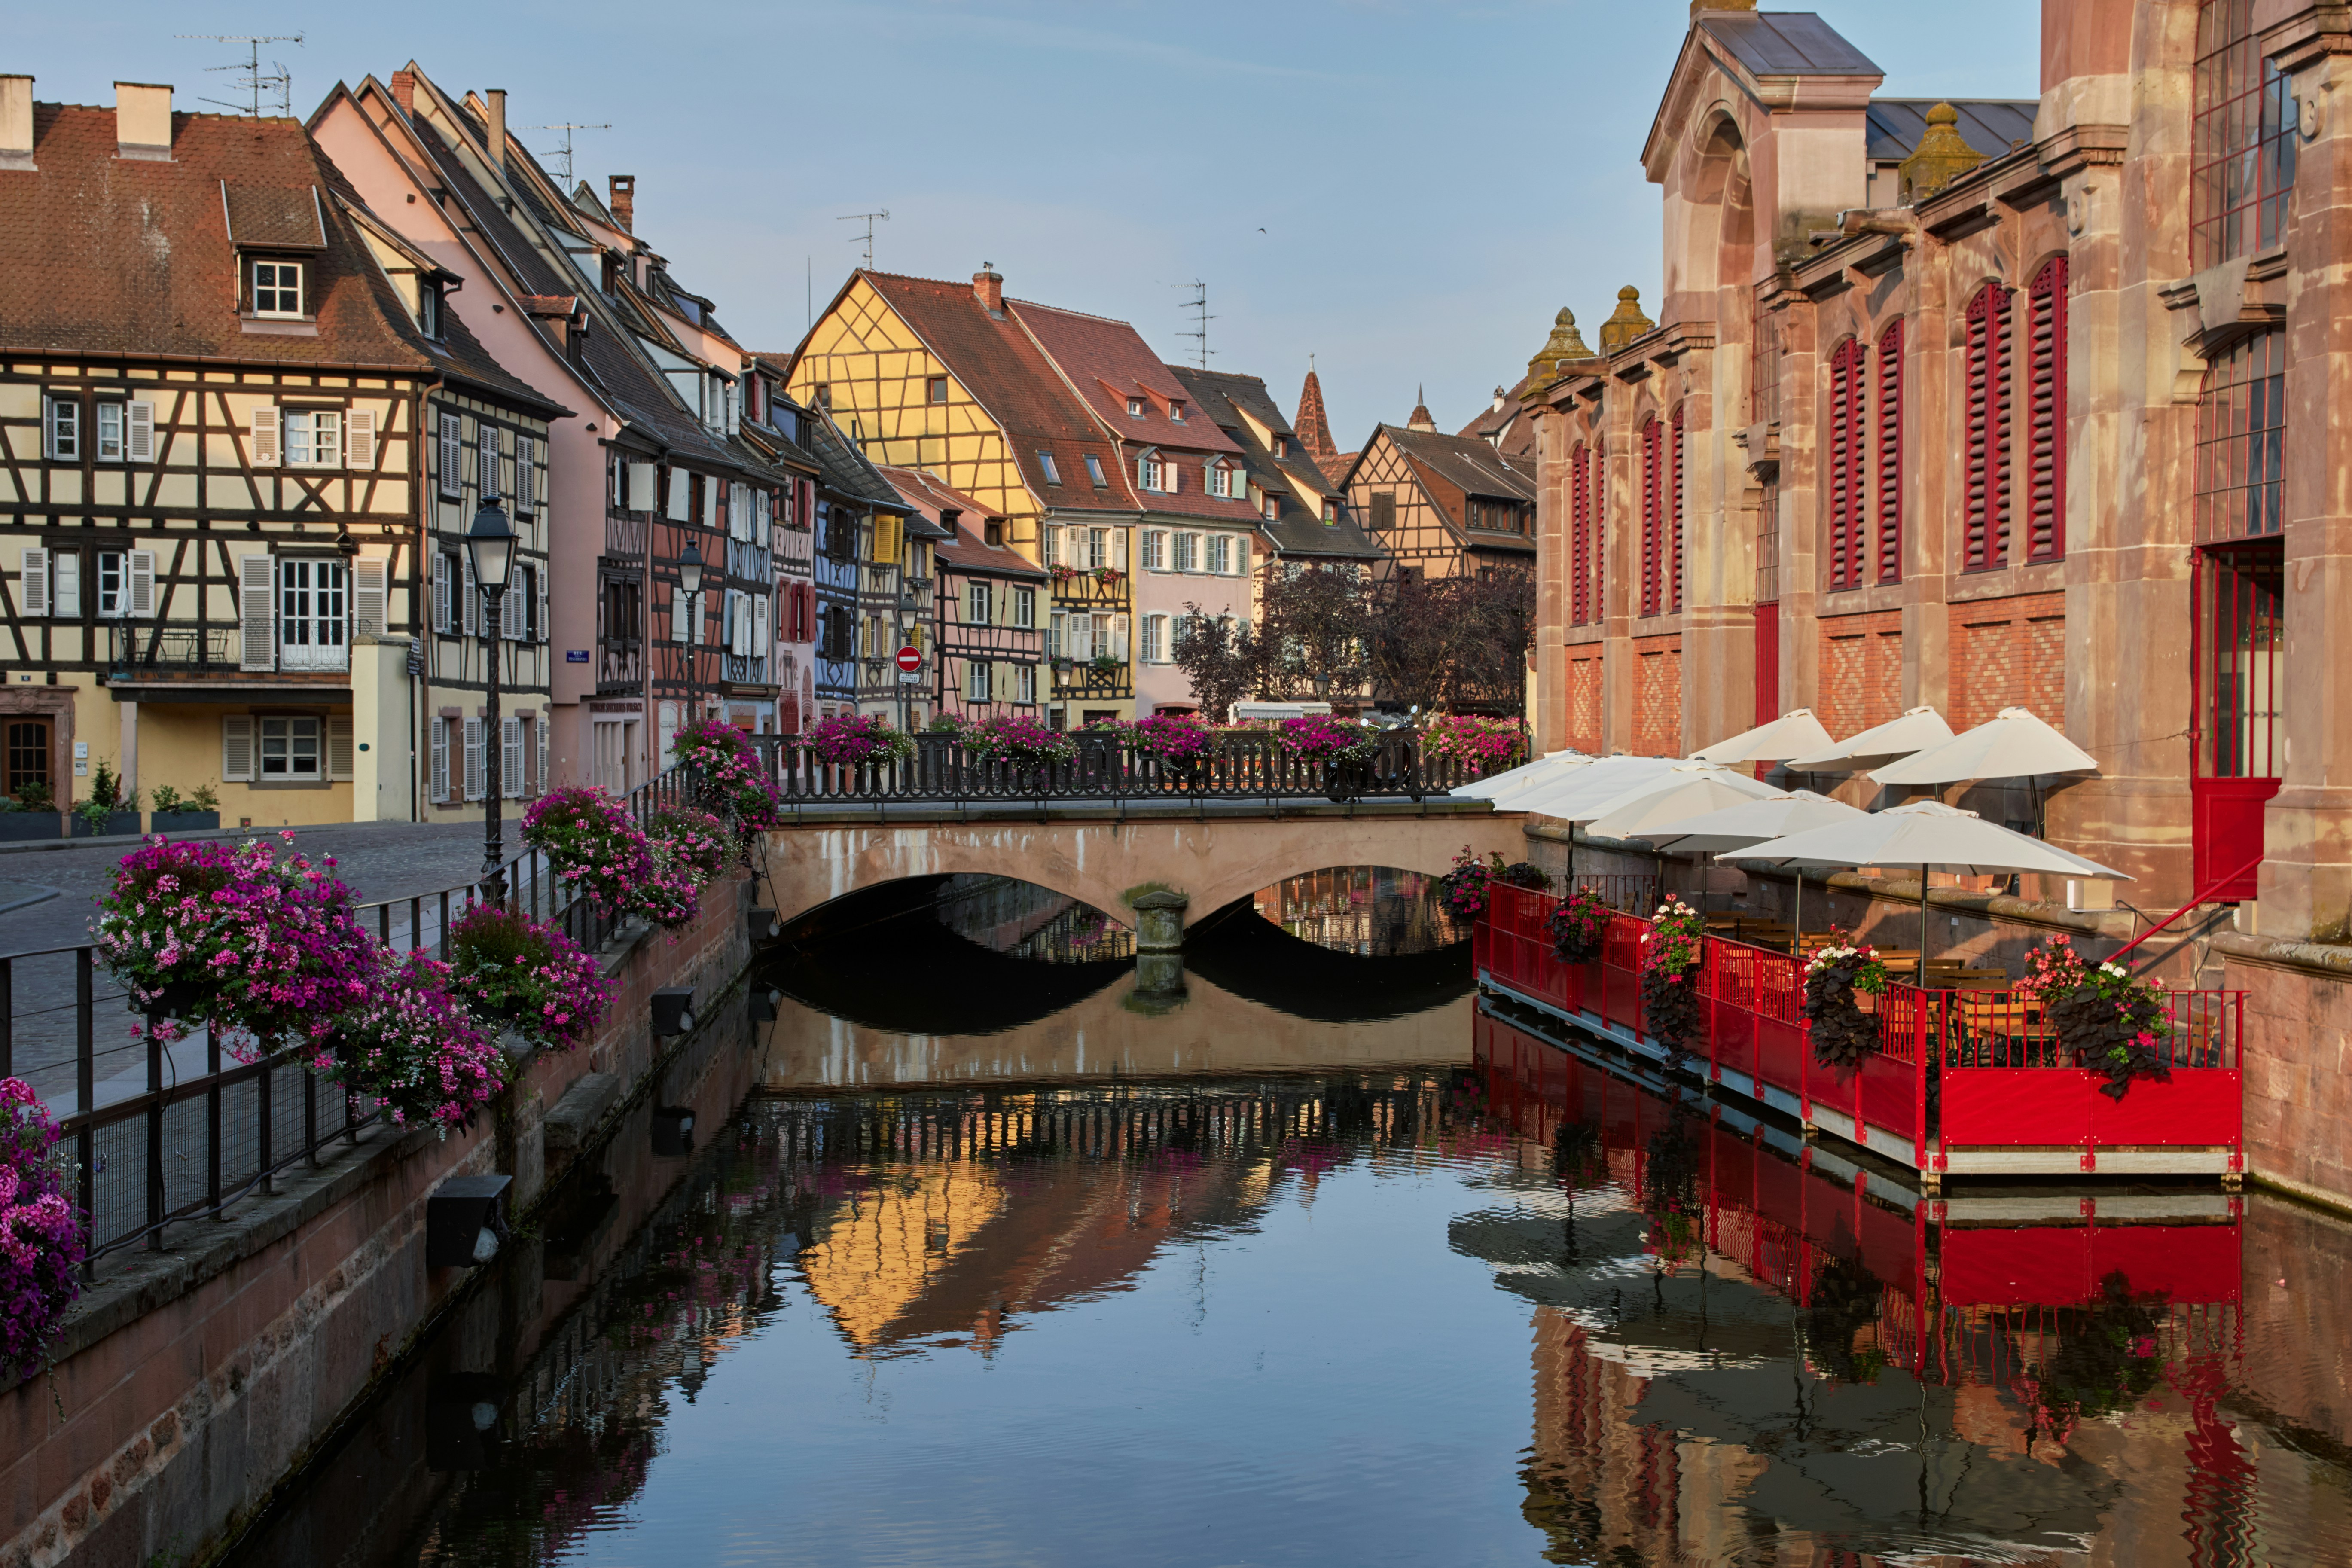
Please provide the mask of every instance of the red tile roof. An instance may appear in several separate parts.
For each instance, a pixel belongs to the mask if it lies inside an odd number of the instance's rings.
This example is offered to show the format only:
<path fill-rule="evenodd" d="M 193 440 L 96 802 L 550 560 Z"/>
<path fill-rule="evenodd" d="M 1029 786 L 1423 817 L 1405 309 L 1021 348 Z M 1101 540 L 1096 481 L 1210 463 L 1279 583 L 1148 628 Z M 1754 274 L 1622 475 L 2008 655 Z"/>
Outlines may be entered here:
<path fill-rule="evenodd" d="M 1339 454 L 1330 431 L 1318 377 L 1311 367 L 1306 376 L 1299 400 L 1295 428 L 1309 457 L 1318 460 L 1335 457 Z"/>
<path fill-rule="evenodd" d="M 1024 579 L 1045 580 L 1049 574 L 1009 548 L 986 544 L 983 524 L 991 515 L 980 502 L 920 470 L 878 464 L 877 468 L 918 514 L 945 526 L 948 512 L 959 513 L 953 527 L 953 537 L 935 545 L 937 556 L 950 565 Z"/>
<path fill-rule="evenodd" d="M 1207 454 L 1239 451 L 1212 422 L 1199 417 L 1196 409 L 1181 423 L 1170 418 L 1170 404 L 1191 402 L 1191 395 L 1129 323 L 1010 299 L 1005 304 L 1118 440 L 1140 445 L 1163 446 Z M 1139 398 L 1144 407 L 1139 418 L 1129 413 L 1129 397 Z"/>

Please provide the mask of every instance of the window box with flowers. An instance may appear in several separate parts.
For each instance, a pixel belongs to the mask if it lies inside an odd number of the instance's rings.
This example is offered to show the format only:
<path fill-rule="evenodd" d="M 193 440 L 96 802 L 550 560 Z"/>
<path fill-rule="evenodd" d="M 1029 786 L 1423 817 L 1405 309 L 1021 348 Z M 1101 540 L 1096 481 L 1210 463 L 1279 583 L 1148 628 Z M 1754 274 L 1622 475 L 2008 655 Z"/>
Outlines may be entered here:
<path fill-rule="evenodd" d="M 1196 781 L 1216 745 L 1213 730 L 1195 716 L 1171 714 L 1154 714 L 1123 727 L 1127 743 L 1139 757 L 1157 764 L 1166 778 L 1186 783 Z"/>
<path fill-rule="evenodd" d="M 1025 715 L 992 716 L 965 728 L 961 741 L 968 756 L 1009 766 L 1019 776 L 1026 776 L 1076 760 L 1079 749 L 1074 736 L 1054 730 Z"/>
<path fill-rule="evenodd" d="M 1475 778 L 1509 767 L 1521 757 L 1525 737 L 1520 726 L 1507 721 L 1471 716 L 1447 716 L 1430 719 L 1424 725 L 1420 735 L 1420 749 L 1423 757 L 1458 759 L 1467 775 Z"/>
<path fill-rule="evenodd" d="M 2027 954 L 2029 973 L 2014 989 L 2037 1002 L 2062 1050 L 2072 1055 L 2082 1068 L 2105 1076 L 2099 1091 L 2120 1102 L 2135 1080 L 2170 1080 L 2168 1040 L 2174 1027 L 2165 989 L 2133 980 L 2127 968 L 2112 963 L 2090 963 L 2062 936 L 2054 936 Z"/>
<path fill-rule="evenodd" d="M 635 899 L 654 872 L 649 842 L 625 805 L 600 789 L 574 787 L 556 790 L 541 797 L 526 811 L 521 828 L 521 842 L 545 855 L 551 873 L 607 915 L 625 915 L 632 910 Z"/>
<path fill-rule="evenodd" d="M 1354 799 L 1370 782 L 1370 769 L 1377 749 L 1377 732 L 1366 726 L 1325 716 L 1310 716 L 1284 720 L 1276 740 L 1285 753 L 1318 770 L 1328 796 L 1336 803 Z"/>
<path fill-rule="evenodd" d="M 1808 1026 L 1814 1063 L 1833 1073 L 1853 1071 L 1879 1046 L 1876 1005 L 1889 984 L 1889 973 L 1873 947 L 1854 942 L 1832 927 L 1830 941 L 1813 953 L 1805 964 L 1800 1014 Z"/>
<path fill-rule="evenodd" d="M 864 766 L 912 759 L 916 749 L 913 738 L 897 731 L 883 716 L 845 713 L 822 721 L 808 732 L 806 743 L 812 754 L 822 763 L 838 766 Z"/>

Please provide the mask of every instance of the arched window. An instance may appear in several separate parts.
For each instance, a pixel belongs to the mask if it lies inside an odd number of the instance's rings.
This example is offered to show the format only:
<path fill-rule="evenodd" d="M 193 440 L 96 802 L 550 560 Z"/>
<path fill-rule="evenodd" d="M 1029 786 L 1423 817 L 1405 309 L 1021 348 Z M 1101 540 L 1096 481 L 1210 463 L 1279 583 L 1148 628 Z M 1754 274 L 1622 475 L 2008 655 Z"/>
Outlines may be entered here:
<path fill-rule="evenodd" d="M 2031 562 L 2060 560 L 2065 552 L 2067 353 L 2067 257 L 2052 258 L 2037 273 L 2028 290 L 2027 479 L 2029 487 L 2027 559 Z"/>
<path fill-rule="evenodd" d="M 1683 406 L 1677 405 L 1673 414 L 1670 449 L 1668 541 L 1669 603 L 1672 612 L 1680 613 L 1684 603 L 1684 438 L 1685 422 Z"/>
<path fill-rule="evenodd" d="M 1598 554 L 1592 526 L 1590 450 L 1581 441 L 1572 448 L 1570 464 L 1571 624 L 1585 625 L 1598 619 L 1596 586 Z"/>
<path fill-rule="evenodd" d="M 1847 339 L 1832 353 L 1830 363 L 1829 448 L 1827 479 L 1827 551 L 1832 591 L 1864 586 L 1864 506 L 1865 371 L 1867 350 L 1858 340 Z"/>
<path fill-rule="evenodd" d="M 1898 584 L 1902 576 L 1903 444 L 1903 321 L 1899 317 L 1888 325 L 1878 342 L 1877 403 L 1875 412 L 1876 485 L 1876 581 L 1885 584 Z"/>
<path fill-rule="evenodd" d="M 1658 615 L 1662 609 L 1662 550 L 1664 546 L 1664 426 L 1654 415 L 1646 419 L 1639 431 L 1642 453 L 1640 613 L 1645 616 Z"/>
<path fill-rule="evenodd" d="M 2011 500 L 2011 291 L 1997 280 L 1986 283 L 1973 296 L 1966 310 L 1965 504 L 1964 571 L 1995 570 L 2006 566 Z"/>

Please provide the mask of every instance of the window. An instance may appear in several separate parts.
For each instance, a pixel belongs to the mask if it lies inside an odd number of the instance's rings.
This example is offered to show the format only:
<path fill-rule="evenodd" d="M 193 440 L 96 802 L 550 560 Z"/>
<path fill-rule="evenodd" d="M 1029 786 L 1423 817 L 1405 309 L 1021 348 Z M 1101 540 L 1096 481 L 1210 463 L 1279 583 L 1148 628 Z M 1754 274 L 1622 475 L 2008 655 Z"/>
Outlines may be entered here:
<path fill-rule="evenodd" d="M 1182 423 L 1186 418 L 1186 403 L 1181 400 L 1171 400 L 1169 405 L 1169 416 L 1172 422 Z"/>
<path fill-rule="evenodd" d="M 943 405 L 948 401 L 948 377 L 941 375 L 929 377 L 928 381 L 928 399 L 931 404 Z"/>
<path fill-rule="evenodd" d="M 2275 541 L 2201 551 L 2198 593 L 2208 602 L 2205 625 L 2203 743 L 2198 772 L 2210 778 L 2277 778 L 2284 762 L 2278 747 L 2284 576 L 2283 549 Z"/>
<path fill-rule="evenodd" d="M 477 484 L 480 501 L 486 503 L 504 493 L 501 479 L 502 451 L 500 433 L 498 427 L 484 421 L 478 424 Z"/>
<path fill-rule="evenodd" d="M 263 717 L 258 720 L 259 740 L 259 777 L 263 780 L 318 780 L 322 776 L 320 720 L 309 717 Z"/>
<path fill-rule="evenodd" d="M 79 462 L 83 454 L 83 406 L 78 398 L 52 397 L 47 401 L 46 436 L 47 456 L 49 461 Z"/>
<path fill-rule="evenodd" d="M 1890 323 L 1878 342 L 1876 426 L 1876 580 L 1882 584 L 1898 584 L 1902 578 L 1903 434 L 1903 321 L 1899 317 Z"/>
<path fill-rule="evenodd" d="M 1370 496 L 1370 525 L 1375 533 L 1383 535 L 1393 531 L 1395 524 L 1395 498 L 1391 491 L 1379 491 Z"/>
<path fill-rule="evenodd" d="M 1034 589 L 1024 586 L 1013 589 L 1013 625 L 1018 627 L 1034 629 L 1035 626 L 1035 596 Z"/>
<path fill-rule="evenodd" d="M 426 338 L 438 341 L 442 336 L 442 291 L 437 284 L 420 282 L 418 289 L 417 323 L 420 331 Z"/>
<path fill-rule="evenodd" d="M 1280 518 L 1280 503 L 1277 497 L 1269 493 L 1264 497 L 1262 506 L 1262 514 L 1265 520 L 1270 521 L 1278 521 Z"/>
<path fill-rule="evenodd" d="M 1982 285 L 1966 308 L 1964 472 L 1964 571 L 1995 570 L 2006 565 L 2011 485 L 2011 292 L 1996 280 Z"/>
<path fill-rule="evenodd" d="M 339 411 L 288 408 L 282 411 L 281 426 L 284 458 L 287 466 L 298 468 L 334 468 L 342 466 L 342 414 Z"/>
<path fill-rule="evenodd" d="M 1273 455 L 1278 458 L 1288 455 L 1287 437 L 1282 434 L 1276 433 L 1270 436 L 1270 447 Z"/>
<path fill-rule="evenodd" d="M 2282 239 L 2295 169 L 2298 116 L 2290 81 L 2277 72 L 2260 47 L 2252 25 L 2252 0 L 2205 0 L 2199 8 L 2193 86 L 2190 162 L 2191 269 L 2203 268 L 2272 247 Z"/>
<path fill-rule="evenodd" d="M 2285 414 L 2284 385 L 2285 334 L 2274 329 L 2245 339 L 2207 366 L 2199 404 L 2194 474 L 2194 535 L 2199 543 L 2278 535 L 2283 526 L 2281 475 Z"/>
<path fill-rule="evenodd" d="M 50 559 L 51 587 L 50 592 L 50 616 L 61 619 L 79 619 L 82 614 L 79 569 L 80 556 L 77 550 L 61 550 L 54 552 Z"/>
<path fill-rule="evenodd" d="M 1831 590 L 1849 589 L 1863 586 L 1864 454 L 1860 447 L 1864 426 L 1867 350 L 1858 340 L 1847 339 L 1834 350 L 1830 363 L 1829 436 L 1826 546 Z"/>
<path fill-rule="evenodd" d="M 340 559 L 284 557 L 278 561 L 279 667 L 289 671 L 307 668 L 341 669 L 347 667 L 346 571 Z"/>
<path fill-rule="evenodd" d="M 1099 570 L 1111 565 L 1109 545 L 1110 530 L 1105 528 L 1096 527 L 1086 530 L 1087 558 L 1083 565 L 1089 570 Z"/>
<path fill-rule="evenodd" d="M 1669 450 L 1667 552 L 1669 606 L 1674 614 L 1682 611 L 1684 603 L 1684 521 L 1685 418 L 1683 406 L 1677 405 L 1672 416 Z"/>
<path fill-rule="evenodd" d="M 1193 572 L 1200 570 L 1200 550 L 1201 537 L 1198 533 L 1184 532 L 1176 535 L 1176 570 L 1182 572 Z"/>
<path fill-rule="evenodd" d="M 1321 503 L 1321 521 L 1328 525 L 1336 525 L 1338 519 L 1337 502 L 1333 499 L 1326 497 Z"/>
<path fill-rule="evenodd" d="M 1099 457 L 1093 454 L 1086 454 L 1083 459 L 1091 483 L 1096 489 L 1108 488 L 1107 476 Z"/>
<path fill-rule="evenodd" d="M 1599 554 L 1601 539 L 1593 525 L 1593 494 L 1591 452 L 1586 445 L 1580 442 L 1571 448 L 1569 467 L 1570 514 L 1569 526 L 1570 622 L 1576 625 L 1590 625 L 1599 618 Z"/>
<path fill-rule="evenodd" d="M 100 618 L 146 619 L 153 616 L 153 551 L 100 551 L 95 556 L 97 598 L 96 610 Z"/>
<path fill-rule="evenodd" d="M 1024 664 L 1017 667 L 1017 700 L 1023 704 L 1034 704 L 1036 700 L 1036 666 L 1030 664 Z"/>
<path fill-rule="evenodd" d="M 966 597 L 966 620 L 971 625 L 983 626 L 990 625 L 992 618 L 992 584 L 982 582 L 973 582 L 968 584 Z"/>
<path fill-rule="evenodd" d="M 826 384 L 817 384 L 813 390 L 813 403 L 814 406 L 829 411 L 832 406 L 830 386 Z"/>
<path fill-rule="evenodd" d="M 2027 560 L 2032 562 L 2062 560 L 2065 551 L 2067 257 L 2053 257 L 2039 270 L 2028 289 L 2028 344 L 2026 434 L 2026 475 L 2028 482 Z"/>
<path fill-rule="evenodd" d="M 1131 418 L 1143 418 L 1146 411 L 1144 399 L 1138 397 L 1130 397 L 1127 400 L 1128 413 Z"/>
<path fill-rule="evenodd" d="M 1230 574 L 1232 570 L 1232 539 L 1226 535 L 1219 534 L 1209 538 L 1209 570 L 1219 574 Z"/>
<path fill-rule="evenodd" d="M 1039 450 L 1036 456 L 1045 484 L 1057 487 L 1061 481 L 1054 456 L 1050 452 Z M 1093 458 L 1087 458 L 1090 474 L 1098 471 Z"/>
<path fill-rule="evenodd" d="M 529 643 L 541 641 L 541 628 L 539 625 L 539 568 L 535 563 L 524 563 L 517 565 L 515 584 L 507 595 L 503 616 L 509 637 Z"/>
<path fill-rule="evenodd" d="M 52 721 L 47 718 L 13 716 L 6 721 L 5 778 L 0 778 L 0 785 L 10 797 L 21 800 L 24 789 L 30 784 L 47 788 L 51 782 Z"/>
<path fill-rule="evenodd" d="M 254 315 L 267 317 L 300 317 L 303 313 L 303 291 L 302 263 L 258 261 L 252 264 Z"/>
<path fill-rule="evenodd" d="M 1149 663 L 1167 663 L 1169 616 L 1156 614 L 1144 616 L 1143 629 L 1142 659 Z"/>
<path fill-rule="evenodd" d="M 121 402 L 100 401 L 95 404 L 95 459 L 101 462 L 121 462 L 124 457 L 124 406 Z"/>
<path fill-rule="evenodd" d="M 1051 614 L 1045 649 L 1049 657 L 1056 658 L 1073 657 L 1068 649 L 1068 625 L 1070 618 L 1066 613 L 1057 609 Z"/>
<path fill-rule="evenodd" d="M 1164 531 L 1150 530 L 1143 533 L 1143 556 L 1142 564 L 1146 569 L 1157 571 L 1166 569 L 1166 556 L 1167 534 Z"/>
<path fill-rule="evenodd" d="M 988 662 L 981 660 L 967 660 L 965 666 L 964 695 L 967 701 L 977 703 L 989 701 L 991 697 L 991 669 Z"/>

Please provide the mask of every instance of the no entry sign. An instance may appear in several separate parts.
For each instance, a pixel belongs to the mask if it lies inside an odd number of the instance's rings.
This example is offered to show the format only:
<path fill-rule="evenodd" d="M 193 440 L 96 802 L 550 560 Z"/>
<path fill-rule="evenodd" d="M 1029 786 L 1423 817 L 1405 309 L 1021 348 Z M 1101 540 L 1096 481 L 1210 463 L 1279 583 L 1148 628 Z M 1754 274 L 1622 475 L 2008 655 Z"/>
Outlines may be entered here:
<path fill-rule="evenodd" d="M 920 651 L 913 646 L 904 646 L 898 650 L 895 657 L 898 668 L 904 673 L 916 673 L 922 668 L 923 659 Z"/>

